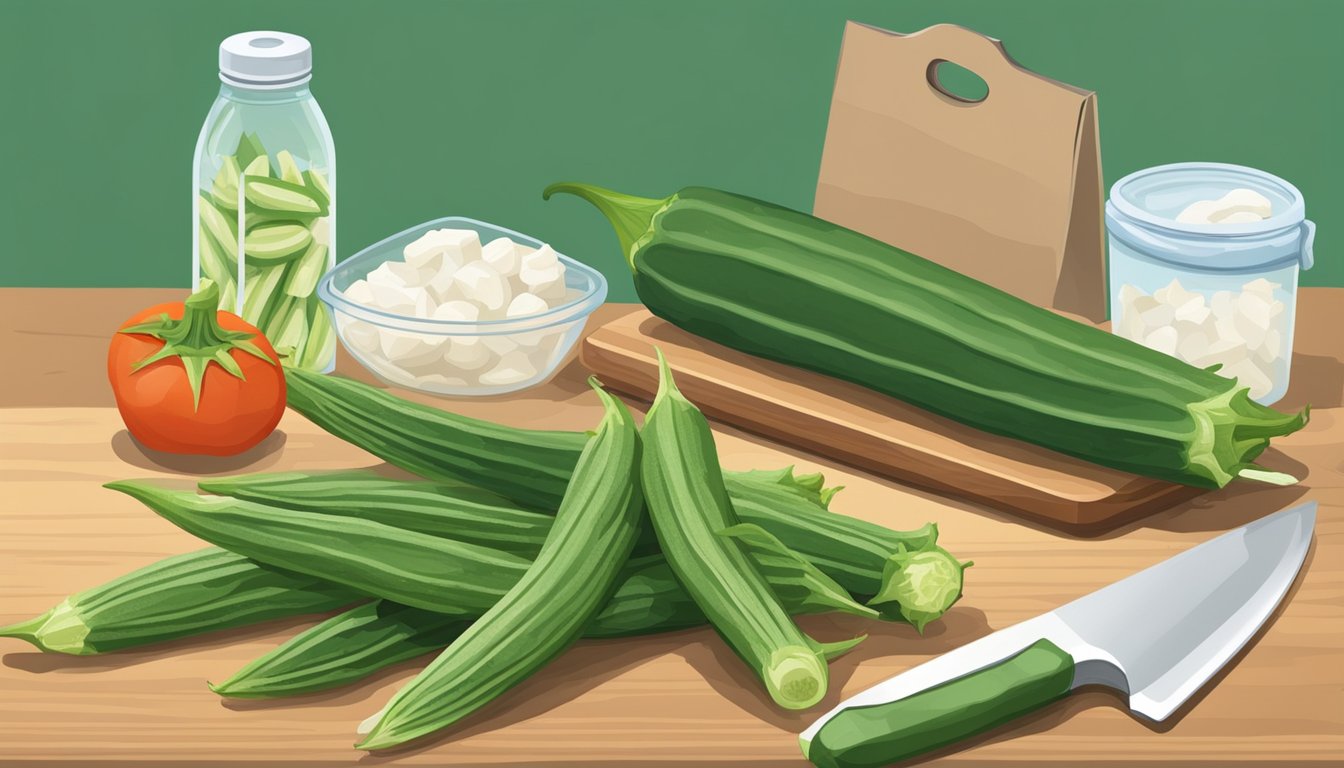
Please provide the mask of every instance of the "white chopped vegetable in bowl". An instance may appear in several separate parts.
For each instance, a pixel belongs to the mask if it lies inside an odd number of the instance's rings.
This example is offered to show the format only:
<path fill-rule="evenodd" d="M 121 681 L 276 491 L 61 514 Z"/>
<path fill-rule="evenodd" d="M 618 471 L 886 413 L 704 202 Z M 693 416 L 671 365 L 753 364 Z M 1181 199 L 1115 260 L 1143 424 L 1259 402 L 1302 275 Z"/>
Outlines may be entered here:
<path fill-rule="evenodd" d="M 607 285 L 601 274 L 531 237 L 471 219 L 450 216 L 414 227 L 375 244 L 342 262 L 324 277 L 317 292 L 330 307 L 341 342 L 358 361 L 388 383 L 442 395 L 467 396 L 493 395 L 525 389 L 548 379 L 578 340 L 588 315 L 606 299 Z"/>

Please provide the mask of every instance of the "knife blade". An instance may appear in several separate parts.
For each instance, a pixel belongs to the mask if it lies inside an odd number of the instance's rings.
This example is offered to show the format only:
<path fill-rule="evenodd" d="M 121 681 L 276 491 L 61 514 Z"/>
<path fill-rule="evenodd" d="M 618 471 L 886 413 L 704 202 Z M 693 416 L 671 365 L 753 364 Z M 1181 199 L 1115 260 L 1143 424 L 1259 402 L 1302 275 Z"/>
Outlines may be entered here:
<path fill-rule="evenodd" d="M 920 665 L 845 700 L 799 735 L 804 756 L 822 768 L 863 768 L 889 765 L 986 731 L 1046 705 L 1085 685 L 1105 685 L 1128 697 L 1130 711 L 1149 720 L 1163 721 L 1213 676 L 1250 640 L 1284 598 L 1304 562 L 1314 527 L 1317 503 L 1309 502 L 1273 514 L 1215 538 L 1052 611 L 991 634 Z"/>

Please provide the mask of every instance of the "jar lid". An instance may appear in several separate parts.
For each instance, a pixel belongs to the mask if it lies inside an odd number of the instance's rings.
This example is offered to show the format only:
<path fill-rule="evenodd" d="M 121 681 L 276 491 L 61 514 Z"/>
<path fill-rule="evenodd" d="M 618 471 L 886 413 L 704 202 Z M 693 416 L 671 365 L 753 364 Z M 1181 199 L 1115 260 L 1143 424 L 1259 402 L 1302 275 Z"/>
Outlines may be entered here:
<path fill-rule="evenodd" d="M 219 49 L 219 69 L 221 81 L 250 88 L 276 88 L 287 87 L 305 82 L 311 78 L 312 60 L 312 48 L 308 40 L 298 35 L 275 31 L 249 31 L 230 36 L 221 43 Z"/>
<path fill-rule="evenodd" d="M 1104 209 L 1108 234 L 1126 241 L 1149 256 L 1182 266 L 1221 271 L 1267 268 L 1295 261 L 1304 269 L 1312 267 L 1315 225 L 1305 218 L 1305 205 L 1301 192 L 1287 181 L 1258 169 L 1226 163 L 1190 162 L 1157 166 L 1128 174 L 1113 185 Z M 1236 188 L 1250 188 L 1271 201 L 1271 215 L 1263 220 L 1243 222 L 1193 223 L 1176 221 L 1181 211 L 1197 201 L 1216 200 Z"/>
<path fill-rule="evenodd" d="M 1179 233 L 1190 233 L 1211 236 L 1238 236 L 1268 233 L 1300 225 L 1306 216 L 1302 193 L 1293 185 L 1270 173 L 1242 165 L 1208 162 L 1186 162 L 1155 166 L 1128 174 L 1112 185 L 1108 201 L 1123 215 L 1152 227 Z M 1236 187 L 1248 187 L 1264 195 L 1272 202 L 1273 210 L 1269 217 L 1255 222 L 1202 224 L 1179 222 L 1175 218 L 1186 206 L 1198 200 L 1216 199 Z"/>

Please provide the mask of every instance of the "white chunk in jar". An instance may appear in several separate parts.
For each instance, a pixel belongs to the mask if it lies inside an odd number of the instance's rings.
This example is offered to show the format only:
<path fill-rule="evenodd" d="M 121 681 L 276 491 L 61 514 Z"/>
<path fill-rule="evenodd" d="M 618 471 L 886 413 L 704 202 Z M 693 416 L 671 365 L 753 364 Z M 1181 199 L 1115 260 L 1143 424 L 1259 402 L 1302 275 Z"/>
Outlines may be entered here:
<path fill-rule="evenodd" d="M 1202 200 L 1191 203 L 1177 215 L 1176 221 L 1180 223 L 1199 224 L 1238 223 L 1259 221 L 1269 218 L 1272 214 L 1272 202 L 1258 191 L 1245 188 L 1236 188 L 1229 191 L 1217 200 Z"/>
<path fill-rule="evenodd" d="M 1219 365 L 1218 374 L 1237 380 L 1249 389 L 1253 399 L 1268 394 L 1283 365 L 1283 340 L 1287 331 L 1286 305 L 1274 295 L 1279 286 L 1263 278 L 1258 278 L 1245 284 L 1240 291 L 1219 290 L 1206 300 L 1203 294 L 1187 290 L 1177 279 L 1149 295 L 1132 285 L 1121 286 L 1116 329 L 1121 335 L 1202 368 Z"/>

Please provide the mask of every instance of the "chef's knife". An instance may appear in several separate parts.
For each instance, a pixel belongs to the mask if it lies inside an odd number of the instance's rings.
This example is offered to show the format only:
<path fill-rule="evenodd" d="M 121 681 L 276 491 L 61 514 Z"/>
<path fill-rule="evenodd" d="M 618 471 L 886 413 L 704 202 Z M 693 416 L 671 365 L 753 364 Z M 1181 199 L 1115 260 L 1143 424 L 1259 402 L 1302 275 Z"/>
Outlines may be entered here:
<path fill-rule="evenodd" d="M 1309 548 L 1317 504 L 1310 502 L 1274 514 L 1224 534 L 1046 614 L 1002 630 L 943 655 L 877 685 L 839 704 L 799 736 L 804 755 L 821 768 L 859 768 L 889 765 L 981 733 L 1051 703 L 1081 686 L 1101 684 L 1127 695 L 1131 711 L 1153 721 L 1163 721 L 1225 665 L 1269 618 L 1292 584 Z"/>

